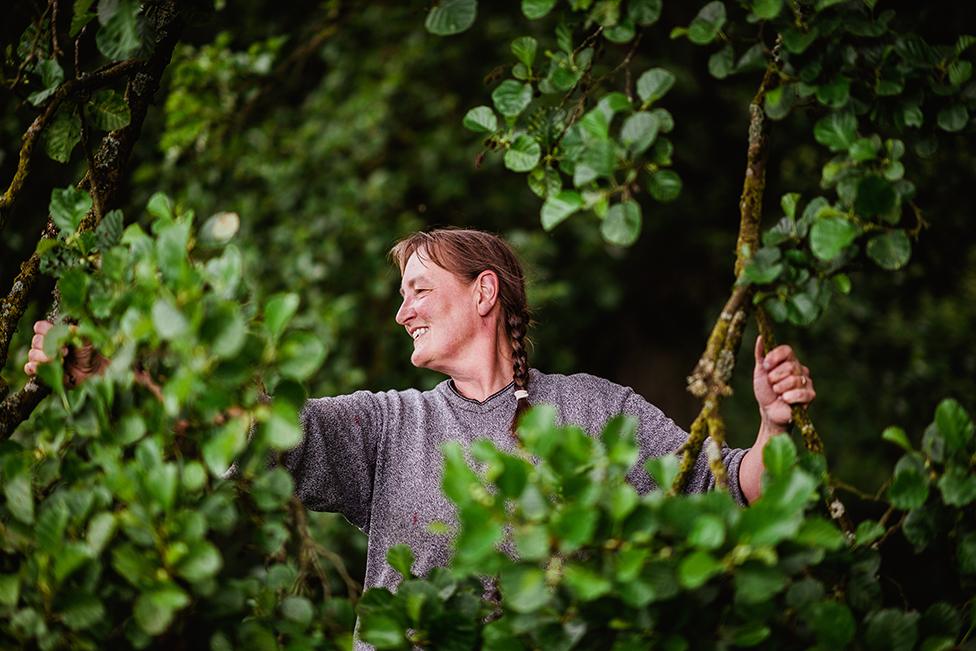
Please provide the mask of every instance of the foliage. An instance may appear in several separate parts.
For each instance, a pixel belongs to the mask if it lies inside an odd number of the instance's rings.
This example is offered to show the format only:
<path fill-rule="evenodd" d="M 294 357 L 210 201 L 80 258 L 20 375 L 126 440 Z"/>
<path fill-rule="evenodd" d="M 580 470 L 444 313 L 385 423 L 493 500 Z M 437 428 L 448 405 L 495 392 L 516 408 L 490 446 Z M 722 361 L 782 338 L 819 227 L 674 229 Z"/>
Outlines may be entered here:
<path fill-rule="evenodd" d="M 41 372 L 55 394 L 0 449 L 3 494 L 0 626 L 5 645 L 91 648 L 107 644 L 172 646 L 178 638 L 200 640 L 214 648 L 344 645 L 350 639 L 355 591 L 334 551 L 355 563 L 347 534 L 291 503 L 288 476 L 263 466 L 266 453 L 297 441 L 295 414 L 306 393 L 432 383 L 432 377 L 389 363 L 400 355 L 390 317 L 393 283 L 382 253 L 397 236 L 428 223 L 475 223 L 506 232 L 537 272 L 531 303 L 548 311 L 537 362 L 574 370 L 578 359 L 622 356 L 610 322 L 644 318 L 632 298 L 673 283 L 682 299 L 705 294 L 732 247 L 714 191 L 728 175 L 714 165 L 725 122 L 743 132 L 741 110 L 754 93 L 788 150 L 773 166 L 783 171 L 779 219 L 750 250 L 741 281 L 774 319 L 811 329 L 827 346 L 835 390 L 855 386 L 834 403 L 836 429 L 848 436 L 873 412 L 918 420 L 919 405 L 886 414 L 888 395 L 864 404 L 862 391 L 903 370 L 878 332 L 910 342 L 914 363 L 903 388 L 949 383 L 966 399 L 966 354 L 951 342 L 968 340 L 971 307 L 951 300 L 948 280 L 932 295 L 902 289 L 930 205 L 943 239 L 951 217 L 937 198 L 944 179 L 972 167 L 969 152 L 935 155 L 971 131 L 973 40 L 947 24 L 933 40 L 911 16 L 866 2 L 708 2 L 700 7 L 652 0 L 524 0 L 516 17 L 472 0 L 437 1 L 427 14 L 381 3 L 339 11 L 339 1 L 289 10 L 248 1 L 180 44 L 131 169 L 131 198 L 104 194 L 105 151 L 142 118 L 129 106 L 141 72 L 122 89 L 107 72 L 154 55 L 169 2 L 79 2 L 28 18 L 10 9 L 16 36 L 4 52 L 5 140 L 18 145 L 30 119 L 47 114 L 34 171 L 18 215 L 0 205 L 0 227 L 28 213 L 51 219 L 51 233 L 37 245 L 42 271 L 58 281 L 62 310 L 78 327 L 56 329 L 47 347 L 91 339 L 115 361 L 107 376 L 67 391 L 54 365 Z M 812 507 L 827 485 L 822 457 L 797 453 L 785 438 L 769 448 L 766 498 L 742 512 L 725 495 L 637 497 L 621 479 L 633 449 L 627 422 L 616 421 L 600 440 L 554 427 L 542 410 L 523 429 L 524 450 L 515 455 L 476 445 L 482 474 L 470 471 L 459 449 L 449 449 L 445 489 L 460 509 L 460 540 L 453 568 L 409 578 L 410 550 L 393 549 L 389 560 L 406 578 L 396 594 L 372 590 L 358 604 L 364 636 L 378 647 L 427 646 L 639 646 L 797 646 L 931 649 L 965 645 L 973 626 L 973 455 L 971 421 L 960 405 L 947 400 L 920 441 L 890 428 L 884 436 L 905 451 L 879 501 L 866 498 L 853 542 Z M 842 315 L 871 333 L 872 358 L 842 357 L 823 309 L 838 293 Z M 914 334 L 918 319 L 889 312 L 883 292 L 917 296 L 929 329 L 960 366 L 944 366 Z M 691 258 L 697 275 L 670 283 L 642 283 L 634 272 L 659 260 L 669 277 L 685 275 L 672 256 Z M 498 155 L 470 174 L 471 147 L 458 139 L 461 124 Z M 29 317 L 47 309 L 42 299 L 24 316 L 11 351 L 26 351 Z M 502 602 L 482 601 L 480 575 L 497 575 Z M 5 356 L 0 399 L 24 360 Z M 162 189 L 208 217 L 197 230 L 192 214 L 155 192 Z M 4 234 L 4 253 L 29 239 L 27 226 Z M 15 154 L 0 157 L 14 181 L 28 176 Z M 650 468 L 661 485 L 670 483 L 673 463 L 663 459 Z M 482 59 L 506 62 L 479 86 Z M 535 199 L 523 200 L 513 182 L 524 174 Z M 714 212 L 716 226 L 676 218 Z M 193 26 L 198 3 L 184 3 L 182 19 Z M 852 449 L 837 435 L 828 446 L 835 456 Z M 696 66 L 723 85 L 698 84 Z M 894 273 L 868 276 L 866 262 Z M 242 474 L 222 476 L 235 457 Z"/>
<path fill-rule="evenodd" d="M 193 228 L 193 212 L 177 210 L 165 195 L 154 195 L 147 208 L 152 218 L 151 235 L 134 223 L 123 230 L 121 212 L 107 214 L 95 231 L 74 230 L 92 201 L 85 192 L 71 188 L 54 192 L 51 209 L 63 237 L 43 242 L 43 266 L 58 278 L 62 307 L 78 321 L 75 326 L 56 325 L 44 343 L 53 356 L 62 345 L 90 340 L 113 361 L 107 372 L 70 391 L 64 389 L 59 365 L 42 365 L 40 372 L 59 397 L 38 410 L 20 436 L 4 442 L 0 457 L 3 491 L 3 638 L 6 644 L 95 649 L 120 643 L 141 648 L 159 640 L 202 634 L 214 649 L 273 644 L 278 635 L 289 644 L 333 648 L 351 635 L 352 608 L 347 600 L 323 598 L 340 589 L 322 574 L 305 517 L 292 496 L 292 480 L 284 469 L 266 466 L 267 453 L 292 448 L 302 435 L 297 416 L 306 396 L 301 383 L 319 368 L 325 350 L 315 336 L 289 326 L 299 302 L 294 294 L 279 294 L 261 305 L 249 301 L 243 289 L 241 255 L 229 232 L 218 242 Z M 236 459 L 237 474 L 226 473 Z"/>
<path fill-rule="evenodd" d="M 438 570 L 425 579 L 409 576 L 410 548 L 391 547 L 389 561 L 407 577 L 395 595 L 381 588 L 367 592 L 360 605 L 361 635 L 378 648 L 581 648 L 714 648 L 741 647 L 905 649 L 970 648 L 973 614 L 976 475 L 971 459 L 976 447 L 971 419 L 954 400 L 942 401 L 926 434 L 926 452 L 909 451 L 896 467 L 884 521 L 864 520 L 851 540 L 816 508 L 824 460 L 808 453 L 799 454 L 789 436 L 776 437 L 764 450 L 766 470 L 762 498 L 743 511 L 726 492 L 670 496 L 659 490 L 639 497 L 625 478 L 637 457 L 634 420 L 618 416 L 597 439 L 574 427 L 558 427 L 553 408 L 537 406 L 520 424 L 520 449 L 509 454 L 482 440 L 471 449 L 481 471 L 472 470 L 457 444 L 446 444 L 443 488 L 461 515 L 451 572 Z M 885 540 L 901 534 L 917 547 L 912 572 L 950 576 L 935 604 L 901 592 L 891 573 Z M 495 576 L 502 601 L 474 606 L 476 576 Z M 679 464 L 674 456 L 648 460 L 647 470 L 660 485 L 668 485 Z M 908 447 L 904 432 L 888 430 L 883 437 Z M 896 526 L 887 524 L 893 512 L 904 515 Z"/>

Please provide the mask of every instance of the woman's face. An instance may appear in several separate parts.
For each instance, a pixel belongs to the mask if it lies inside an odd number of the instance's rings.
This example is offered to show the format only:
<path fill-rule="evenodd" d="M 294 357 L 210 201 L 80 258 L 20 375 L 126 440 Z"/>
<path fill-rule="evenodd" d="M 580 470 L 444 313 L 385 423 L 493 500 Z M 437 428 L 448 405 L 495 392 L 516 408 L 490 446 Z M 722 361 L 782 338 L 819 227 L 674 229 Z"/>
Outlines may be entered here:
<path fill-rule="evenodd" d="M 400 291 L 403 301 L 396 315 L 396 322 L 404 326 L 414 342 L 411 361 L 415 366 L 427 368 L 453 376 L 479 362 L 473 343 L 478 335 L 481 319 L 478 315 L 476 282 L 467 282 L 428 259 L 422 252 L 412 253 L 404 268 Z"/>

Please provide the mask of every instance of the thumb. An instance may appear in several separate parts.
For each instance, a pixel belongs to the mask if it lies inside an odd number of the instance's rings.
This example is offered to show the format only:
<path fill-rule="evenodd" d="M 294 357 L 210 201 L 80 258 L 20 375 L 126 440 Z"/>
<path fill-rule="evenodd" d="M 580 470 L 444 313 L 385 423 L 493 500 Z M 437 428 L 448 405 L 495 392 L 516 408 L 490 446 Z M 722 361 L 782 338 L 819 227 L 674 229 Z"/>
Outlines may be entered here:
<path fill-rule="evenodd" d="M 762 340 L 761 335 L 757 335 L 755 347 L 755 359 L 757 367 L 761 367 L 763 362 L 764 354 L 764 349 Z"/>

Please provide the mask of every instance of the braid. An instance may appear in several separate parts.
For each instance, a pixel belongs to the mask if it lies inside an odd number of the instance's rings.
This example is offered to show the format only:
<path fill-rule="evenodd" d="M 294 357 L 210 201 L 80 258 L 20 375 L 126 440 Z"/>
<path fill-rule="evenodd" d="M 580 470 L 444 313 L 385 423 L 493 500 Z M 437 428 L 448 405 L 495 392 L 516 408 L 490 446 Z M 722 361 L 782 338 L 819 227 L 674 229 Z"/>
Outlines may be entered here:
<path fill-rule="evenodd" d="M 508 314 L 506 323 L 513 350 L 513 373 L 515 390 L 527 390 L 529 381 L 527 352 L 525 345 L 525 336 L 529 319 L 524 311 L 519 313 L 512 313 Z M 510 430 L 513 437 L 518 438 L 517 431 L 518 421 L 524 412 L 528 410 L 530 404 L 527 398 L 519 398 L 517 403 Z"/>

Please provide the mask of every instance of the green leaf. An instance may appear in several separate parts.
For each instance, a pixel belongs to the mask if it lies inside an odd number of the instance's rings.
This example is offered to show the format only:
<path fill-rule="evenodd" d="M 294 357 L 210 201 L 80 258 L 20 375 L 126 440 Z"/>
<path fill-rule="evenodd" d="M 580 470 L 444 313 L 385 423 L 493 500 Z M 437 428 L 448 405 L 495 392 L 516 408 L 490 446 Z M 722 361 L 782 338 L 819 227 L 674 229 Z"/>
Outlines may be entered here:
<path fill-rule="evenodd" d="M 639 25 L 645 26 L 653 24 L 659 19 L 662 8 L 662 0 L 629 0 L 627 8 L 627 14 L 629 18 Z"/>
<path fill-rule="evenodd" d="M 203 458 L 212 474 L 219 477 L 225 473 L 233 460 L 243 449 L 246 443 L 247 424 L 244 418 L 234 418 L 207 437 L 203 445 Z"/>
<path fill-rule="evenodd" d="M 962 130 L 969 121 L 969 113 L 967 107 L 961 104 L 956 104 L 940 110 L 937 116 L 937 123 L 940 128 L 949 132 L 956 132 Z"/>
<path fill-rule="evenodd" d="M 690 24 L 687 31 L 688 38 L 694 43 L 700 45 L 706 44 L 714 40 L 725 23 L 726 19 L 726 9 L 723 2 L 716 0 L 704 6 Z"/>
<path fill-rule="evenodd" d="M 278 367 L 283 376 L 302 381 L 306 379 L 319 369 L 326 355 L 325 347 L 319 339 L 314 334 L 306 332 L 290 332 L 283 340 L 279 348 L 279 360 Z"/>
<path fill-rule="evenodd" d="M 123 226 L 124 218 L 121 210 L 116 209 L 111 211 L 103 216 L 95 230 L 96 241 L 99 251 L 105 252 L 120 242 L 123 231 Z"/>
<path fill-rule="evenodd" d="M 911 250 L 911 243 L 904 230 L 898 229 L 872 237 L 868 242 L 866 249 L 868 256 L 877 264 L 884 269 L 893 271 L 901 268 L 910 260 Z"/>
<path fill-rule="evenodd" d="M 110 512 L 101 512 L 93 517 L 89 522 L 86 536 L 86 540 L 89 546 L 96 555 L 101 553 L 114 534 L 116 529 L 116 518 L 114 514 Z"/>
<path fill-rule="evenodd" d="M 581 195 L 577 192 L 572 190 L 565 190 L 554 196 L 550 196 L 544 203 L 541 210 L 541 223 L 544 230 L 550 231 L 575 212 L 582 208 L 583 203 Z"/>
<path fill-rule="evenodd" d="M 107 131 L 113 131 L 126 126 L 130 121 L 130 112 L 129 107 L 120 93 L 112 90 L 104 90 L 96 92 L 86 105 L 87 115 L 95 127 Z"/>
<path fill-rule="evenodd" d="M 968 413 L 956 400 L 949 398 L 940 402 L 936 409 L 935 416 L 935 422 L 945 441 L 945 445 L 950 454 L 957 452 L 965 452 L 969 444 L 973 439 L 974 425 Z"/>
<path fill-rule="evenodd" d="M 665 491 L 669 490 L 674 480 L 678 473 L 680 465 L 680 461 L 675 454 L 665 455 L 665 456 L 648 458 L 645 464 L 645 468 L 657 485 L 659 489 Z"/>
<path fill-rule="evenodd" d="M 819 517 L 813 516 L 804 521 L 796 535 L 795 539 L 798 543 L 834 551 L 845 545 L 845 535 L 831 522 Z"/>
<path fill-rule="evenodd" d="M 176 612 L 189 604 L 189 599 L 183 590 L 171 584 L 170 586 L 146 592 L 141 593 L 135 602 L 133 613 L 137 623 L 147 634 L 155 636 L 164 632 L 170 625 Z"/>
<path fill-rule="evenodd" d="M 678 578 L 681 585 L 686 589 L 692 590 L 701 586 L 716 574 L 722 571 L 723 567 L 721 563 L 709 554 L 703 551 L 695 551 L 684 558 L 678 566 Z"/>
<path fill-rule="evenodd" d="M 41 104 L 51 96 L 64 79 L 64 72 L 57 60 L 52 58 L 39 61 L 34 67 L 34 71 L 41 77 L 42 90 L 31 93 L 28 97 L 28 101 L 32 104 L 36 106 Z"/>
<path fill-rule="evenodd" d="M 920 615 L 916 612 L 905 612 L 894 609 L 884 609 L 869 613 L 865 619 L 866 628 L 864 636 L 868 648 L 872 651 L 911 651 L 915 646 L 918 634 L 917 623 Z"/>
<path fill-rule="evenodd" d="M 58 227 L 64 235 L 70 235 L 75 231 L 88 212 L 92 207 L 92 198 L 86 191 L 73 187 L 63 189 L 56 189 L 52 191 L 49 209 L 52 220 Z"/>
<path fill-rule="evenodd" d="M 527 68 L 531 68 L 535 60 L 537 49 L 537 43 L 536 39 L 530 36 L 524 36 L 512 40 L 511 49 L 516 58 L 524 64 Z"/>
<path fill-rule="evenodd" d="M 210 579 L 216 575 L 222 566 L 222 558 L 220 553 L 214 545 L 205 541 L 199 541 L 192 544 L 187 554 L 178 564 L 176 570 L 177 574 L 192 583 L 196 583 Z"/>
<path fill-rule="evenodd" d="M 120 0 L 116 11 L 106 23 L 97 31 L 95 40 L 98 50 L 107 58 L 111 60 L 120 60 L 130 58 L 141 48 L 141 43 L 138 13 L 139 13 L 139 3 L 134 0 Z"/>
<path fill-rule="evenodd" d="M 311 602 L 305 597 L 292 595 L 283 600 L 281 606 L 281 612 L 285 619 L 295 622 L 304 627 L 308 626 L 315 615 L 315 609 Z"/>
<path fill-rule="evenodd" d="M 744 270 L 745 277 L 753 283 L 760 284 L 767 284 L 772 282 L 778 278 L 782 272 L 784 268 L 780 261 L 781 257 L 781 253 L 779 248 L 772 246 L 768 246 L 760 249 L 750 258 Z"/>
<path fill-rule="evenodd" d="M 894 507 L 904 510 L 914 509 L 920 507 L 925 503 L 929 493 L 928 482 L 923 465 L 912 455 L 906 455 L 901 458 L 896 466 L 894 476 L 888 491 L 889 499 Z"/>
<path fill-rule="evenodd" d="M 735 599 L 737 603 L 746 604 L 758 604 L 768 601 L 776 594 L 784 589 L 786 585 L 786 577 L 779 568 L 747 563 L 736 570 L 734 575 L 735 591 Z"/>
<path fill-rule="evenodd" d="M 642 153 L 652 144 L 658 133 L 659 125 L 657 116 L 647 112 L 638 112 L 629 116 L 623 123 L 620 134 L 620 141 L 625 144 L 634 155 Z"/>
<path fill-rule="evenodd" d="M 537 168 L 531 172 L 527 178 L 528 184 L 533 193 L 544 199 L 559 193 L 562 188 L 562 182 L 560 174 L 556 171 L 552 169 Z"/>
<path fill-rule="evenodd" d="M 275 341 L 281 336 L 285 328 L 296 312 L 300 301 L 298 295 L 294 293 L 278 293 L 269 298 L 264 309 L 264 323 L 271 337 Z"/>
<path fill-rule="evenodd" d="M 91 11 L 91 7 L 95 0 L 74 0 L 71 23 L 69 30 L 69 35 L 72 39 L 76 38 L 81 31 L 90 21 L 96 17 L 96 13 Z"/>
<path fill-rule="evenodd" d="M 0 574 L 0 605 L 11 607 L 15 606 L 19 600 L 20 588 L 20 579 L 19 575 L 13 574 Z"/>
<path fill-rule="evenodd" d="M 718 548 L 725 542 L 725 528 L 722 520 L 713 515 L 705 514 L 695 519 L 694 523 L 688 537 L 688 542 L 693 546 L 702 549 L 709 550 Z"/>
<path fill-rule="evenodd" d="M 484 133 L 491 133 L 497 130 L 498 126 L 497 121 L 497 117 L 490 107 L 484 106 L 479 106 L 469 110 L 463 118 L 463 126 L 472 131 Z"/>
<path fill-rule="evenodd" d="M 846 647 L 854 637 L 856 630 L 856 624 L 850 609 L 842 603 L 835 601 L 821 601 L 811 606 L 804 615 L 804 619 L 815 634 L 822 649 L 840 649 Z"/>
<path fill-rule="evenodd" d="M 603 33 L 605 38 L 610 42 L 622 44 L 627 43 L 633 40 L 636 34 L 636 28 L 634 22 L 629 18 L 623 18 L 615 25 L 606 27 Z"/>
<path fill-rule="evenodd" d="M 74 105 L 70 103 L 59 108 L 54 120 L 44 132 L 45 153 L 52 159 L 62 163 L 67 163 L 74 148 L 81 139 L 81 120 Z"/>
<path fill-rule="evenodd" d="M 766 20 L 772 19 L 779 15 L 782 8 L 782 0 L 754 0 L 752 7 L 752 11 L 759 19 Z"/>
<path fill-rule="evenodd" d="M 938 486 L 943 496 L 943 500 L 947 505 L 962 507 L 976 500 L 976 475 L 958 466 L 950 466 L 943 476 L 939 479 Z"/>
<path fill-rule="evenodd" d="M 426 19 L 425 24 L 427 31 L 433 34 L 443 36 L 451 35 L 463 32 L 471 27 L 476 18 L 477 10 L 477 0 L 441 0 L 438 4 L 431 8 Z"/>
<path fill-rule="evenodd" d="M 544 606 L 550 600 L 550 592 L 545 583 L 545 576 L 542 570 L 536 567 L 515 565 L 504 568 L 500 575 L 500 588 L 504 603 L 512 610 L 518 613 L 530 613 Z"/>
<path fill-rule="evenodd" d="M 641 210 L 636 201 L 630 200 L 612 205 L 601 225 L 601 234 L 606 242 L 619 246 L 629 246 L 636 242 L 641 230 Z"/>
<path fill-rule="evenodd" d="M 872 520 L 866 520 L 859 524 L 855 532 L 855 540 L 858 545 L 868 545 L 881 537 L 885 531 L 884 527 L 876 521 Z"/>
<path fill-rule="evenodd" d="M 710 74 L 717 79 L 724 79 L 731 73 L 734 67 L 734 51 L 731 44 L 727 44 L 711 55 L 708 61 L 708 69 Z M 780 87 L 774 90 L 781 91 Z M 769 94 L 767 92 L 767 102 Z"/>
<path fill-rule="evenodd" d="M 959 543 L 957 549 L 957 561 L 959 570 L 961 574 L 970 575 L 976 574 L 976 533 L 969 533 L 962 538 Z"/>
<path fill-rule="evenodd" d="M 586 567 L 575 563 L 570 563 L 564 568 L 563 579 L 566 585 L 579 601 L 584 602 L 595 600 L 609 593 L 613 586 L 609 580 Z"/>
<path fill-rule="evenodd" d="M 509 79 L 502 82 L 492 93 L 492 99 L 495 107 L 504 117 L 513 118 L 517 116 L 532 102 L 532 88 L 531 84 Z"/>
<path fill-rule="evenodd" d="M 789 436 L 776 436 L 769 440 L 763 449 L 763 461 L 766 472 L 775 477 L 783 476 L 795 465 L 797 457 L 796 449 L 795 445 Z"/>
<path fill-rule="evenodd" d="M 519 134 L 506 152 L 504 158 L 505 167 L 515 172 L 528 172 L 535 168 L 539 161 L 541 156 L 541 148 L 538 142 L 532 137 L 526 134 Z"/>
<path fill-rule="evenodd" d="M 822 84 L 817 87 L 816 94 L 817 100 L 822 104 L 830 108 L 837 109 L 844 107 L 848 103 L 850 96 L 850 79 L 842 75 L 838 75 L 827 83 Z"/>
<path fill-rule="evenodd" d="M 814 135 L 817 142 L 826 146 L 833 152 L 841 151 L 849 149 L 857 139 L 857 120 L 853 113 L 849 111 L 832 112 L 817 122 L 814 128 Z"/>
<path fill-rule="evenodd" d="M 646 71 L 638 78 L 636 86 L 637 93 L 646 106 L 661 98 L 671 89 L 675 82 L 675 76 L 670 72 L 662 68 L 653 68 Z"/>
<path fill-rule="evenodd" d="M 290 450 L 300 443 L 303 437 L 303 433 L 299 422 L 298 413 L 294 406 L 285 401 L 277 400 L 273 405 L 267 420 L 263 425 L 262 430 L 270 447 L 281 451 Z"/>
<path fill-rule="evenodd" d="M 95 595 L 87 593 L 71 594 L 61 611 L 61 616 L 64 623 L 69 629 L 77 631 L 86 629 L 103 620 L 105 616 L 105 609 L 103 604 Z"/>
<path fill-rule="evenodd" d="M 869 175 L 859 181 L 857 188 L 857 195 L 854 205 L 856 212 L 864 217 L 886 215 L 896 206 L 897 196 L 891 183 L 879 176 Z"/>
<path fill-rule="evenodd" d="M 904 430 L 902 428 L 895 426 L 891 426 L 882 431 L 882 439 L 898 446 L 908 452 L 912 452 L 913 449 Z"/>
<path fill-rule="evenodd" d="M 653 198 L 660 202 L 669 202 L 674 200 L 680 195 L 682 188 L 682 182 L 680 176 L 672 170 L 660 170 L 651 175 L 647 186 Z"/>
<path fill-rule="evenodd" d="M 400 544 L 389 547 L 386 558 L 388 564 L 401 574 L 402 580 L 406 580 L 413 577 L 412 567 L 414 562 L 414 555 L 410 546 L 405 544 Z"/>
<path fill-rule="evenodd" d="M 556 0 L 522 0 L 521 8 L 524 15 L 531 20 L 535 20 L 543 17 L 549 13 L 556 3 Z"/>
<path fill-rule="evenodd" d="M 189 322 L 179 309 L 168 298 L 158 298 L 154 304 L 152 310 L 152 318 L 154 327 L 160 338 L 171 341 L 184 337 L 189 329 Z"/>
<path fill-rule="evenodd" d="M 858 226 L 853 222 L 843 217 L 829 216 L 818 218 L 814 222 L 809 235 L 811 252 L 822 260 L 828 261 L 835 258 L 856 239 L 859 231 Z"/>

